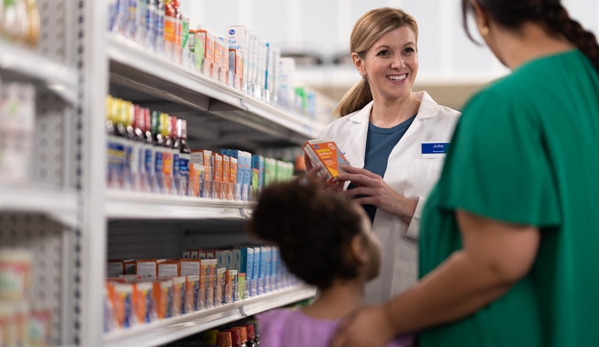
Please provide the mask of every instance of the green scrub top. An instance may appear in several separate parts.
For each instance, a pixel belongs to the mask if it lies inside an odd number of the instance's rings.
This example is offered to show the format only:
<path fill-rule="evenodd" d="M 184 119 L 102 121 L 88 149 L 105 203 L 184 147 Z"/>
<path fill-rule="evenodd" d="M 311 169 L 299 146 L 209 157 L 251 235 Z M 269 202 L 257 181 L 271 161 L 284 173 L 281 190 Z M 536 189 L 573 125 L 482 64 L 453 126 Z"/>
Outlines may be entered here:
<path fill-rule="evenodd" d="M 424 276 L 443 262 L 455 251 L 461 249 L 461 239 L 454 212 L 459 209 L 504 222 L 537 226 L 541 234 L 540 246 L 532 270 L 504 296 L 465 319 L 423 331 L 420 337 L 420 347 L 466 346 L 479 347 L 489 346 L 527 347 L 599 346 L 599 77 L 590 60 L 577 49 L 527 62 L 511 74 L 487 87 L 472 98 L 465 108 L 454 135 L 440 180 L 429 196 L 422 216 L 420 240 L 420 277 Z"/>

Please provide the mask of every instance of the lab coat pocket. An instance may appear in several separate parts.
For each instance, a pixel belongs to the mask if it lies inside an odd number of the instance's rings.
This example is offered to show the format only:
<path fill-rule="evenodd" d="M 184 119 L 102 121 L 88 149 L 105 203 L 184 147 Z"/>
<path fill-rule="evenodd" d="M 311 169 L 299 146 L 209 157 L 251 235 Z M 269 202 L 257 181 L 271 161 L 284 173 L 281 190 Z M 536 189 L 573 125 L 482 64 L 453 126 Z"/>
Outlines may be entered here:
<path fill-rule="evenodd" d="M 421 197 L 426 198 L 439 178 L 441 173 L 444 162 L 444 159 L 424 159 L 418 158 L 412 160 L 409 167 L 407 183 L 404 188 L 403 195 L 409 198 Z"/>

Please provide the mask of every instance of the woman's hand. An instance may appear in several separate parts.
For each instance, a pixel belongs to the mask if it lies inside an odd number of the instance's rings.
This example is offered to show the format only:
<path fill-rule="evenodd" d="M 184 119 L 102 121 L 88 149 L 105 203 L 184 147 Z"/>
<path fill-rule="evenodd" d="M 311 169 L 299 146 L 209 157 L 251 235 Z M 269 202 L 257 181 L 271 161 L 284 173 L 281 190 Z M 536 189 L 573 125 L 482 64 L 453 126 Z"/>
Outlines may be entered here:
<path fill-rule="evenodd" d="M 370 204 L 390 214 L 397 216 L 408 225 L 410 223 L 417 205 L 417 201 L 411 200 L 398 193 L 385 182 L 382 177 L 364 169 L 344 165 L 342 168 L 349 173 L 339 175 L 339 180 L 348 181 L 359 187 L 344 191 L 344 195 L 351 197 L 358 195 L 366 195 L 366 197 L 357 198 L 356 201 L 361 204 Z"/>
<path fill-rule="evenodd" d="M 393 326 L 385 310 L 384 306 L 373 306 L 366 307 L 355 312 L 348 317 L 344 319 L 338 328 L 336 334 L 329 347 L 383 347 L 393 338 L 395 334 Z"/>
<path fill-rule="evenodd" d="M 332 192 L 339 192 L 343 191 L 345 181 L 339 180 L 331 184 L 327 184 L 326 177 L 318 174 L 321 169 L 320 163 L 314 166 L 311 161 L 307 155 L 305 155 L 304 158 L 306 166 L 307 172 L 306 177 L 311 180 L 317 181 L 325 191 Z"/>

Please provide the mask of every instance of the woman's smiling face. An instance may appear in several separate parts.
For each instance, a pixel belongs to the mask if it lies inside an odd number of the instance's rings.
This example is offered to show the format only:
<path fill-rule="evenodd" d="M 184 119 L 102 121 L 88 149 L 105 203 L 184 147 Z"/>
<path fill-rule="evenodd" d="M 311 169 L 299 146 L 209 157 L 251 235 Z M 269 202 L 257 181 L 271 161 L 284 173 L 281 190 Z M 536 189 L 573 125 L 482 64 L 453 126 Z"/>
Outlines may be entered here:
<path fill-rule="evenodd" d="M 356 52 L 352 54 L 353 59 L 356 66 L 361 75 L 367 77 L 374 100 L 380 99 L 395 100 L 411 95 L 412 87 L 418 71 L 418 58 L 415 34 L 410 25 L 405 25 L 387 33 L 380 37 L 370 49 L 363 54 L 363 58 L 360 58 Z"/>

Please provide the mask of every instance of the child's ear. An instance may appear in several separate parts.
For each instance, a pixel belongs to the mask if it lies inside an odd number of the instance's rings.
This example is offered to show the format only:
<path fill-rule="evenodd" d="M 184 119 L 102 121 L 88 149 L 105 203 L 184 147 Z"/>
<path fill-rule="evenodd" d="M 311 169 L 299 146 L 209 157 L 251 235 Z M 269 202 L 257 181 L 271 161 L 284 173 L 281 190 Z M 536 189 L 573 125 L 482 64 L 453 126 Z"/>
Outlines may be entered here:
<path fill-rule="evenodd" d="M 359 265 L 364 265 L 370 261 L 370 255 L 368 251 L 366 243 L 366 239 L 361 235 L 357 235 L 352 238 L 350 245 L 350 255 L 353 260 Z"/>

